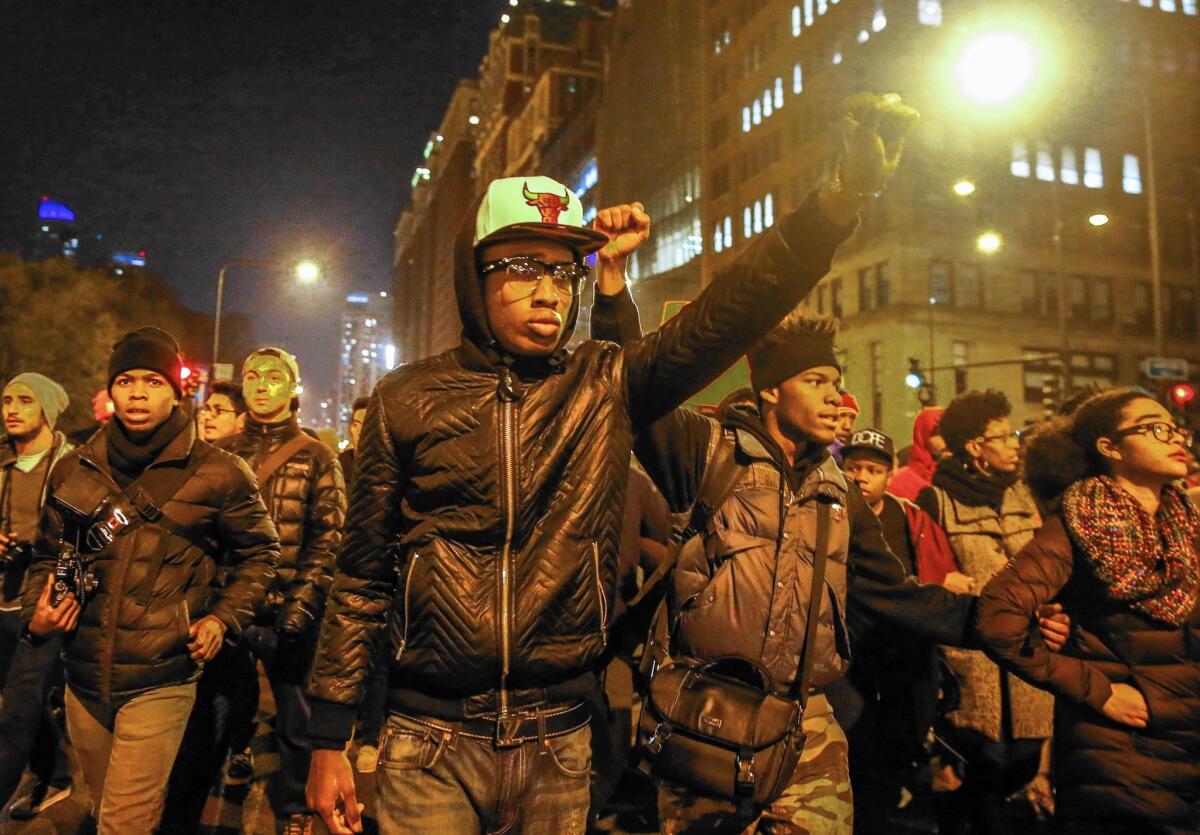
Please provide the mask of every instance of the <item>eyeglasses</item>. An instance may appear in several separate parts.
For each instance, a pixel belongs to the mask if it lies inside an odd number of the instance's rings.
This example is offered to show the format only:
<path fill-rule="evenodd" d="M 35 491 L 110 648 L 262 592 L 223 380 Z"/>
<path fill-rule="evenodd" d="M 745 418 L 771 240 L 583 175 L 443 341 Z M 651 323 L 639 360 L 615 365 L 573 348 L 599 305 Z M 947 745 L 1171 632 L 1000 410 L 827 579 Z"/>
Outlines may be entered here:
<path fill-rule="evenodd" d="M 202 413 L 219 417 L 226 414 L 235 414 L 237 410 L 230 408 L 224 408 L 205 405 L 200 408 Z"/>
<path fill-rule="evenodd" d="M 1191 447 L 1194 436 L 1193 432 L 1190 428 L 1179 427 L 1167 422 L 1154 422 L 1139 425 L 1115 432 L 1110 435 L 1110 440 L 1115 441 L 1137 434 L 1152 435 L 1155 440 L 1165 445 L 1176 439 L 1185 446 Z"/>
<path fill-rule="evenodd" d="M 526 298 L 534 293 L 544 276 L 550 275 L 556 292 L 562 298 L 573 298 L 581 293 L 588 274 L 587 267 L 577 262 L 562 264 L 549 264 L 529 256 L 512 256 L 481 265 L 480 274 L 482 278 L 502 270 L 508 272 L 505 288 L 510 299 L 514 301 Z"/>
<path fill-rule="evenodd" d="M 1018 430 L 1010 433 L 997 435 L 985 436 L 981 436 L 975 440 L 981 442 L 998 442 L 1005 445 L 1019 446 L 1021 441 L 1021 434 Z"/>

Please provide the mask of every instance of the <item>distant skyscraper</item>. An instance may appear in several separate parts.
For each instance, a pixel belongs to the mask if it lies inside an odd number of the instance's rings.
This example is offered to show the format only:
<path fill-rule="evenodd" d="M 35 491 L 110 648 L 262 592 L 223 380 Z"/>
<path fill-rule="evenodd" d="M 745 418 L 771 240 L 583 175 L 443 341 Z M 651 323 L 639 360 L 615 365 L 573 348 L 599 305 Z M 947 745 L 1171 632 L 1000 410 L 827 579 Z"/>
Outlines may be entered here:
<path fill-rule="evenodd" d="M 356 398 L 369 395 L 376 383 L 397 364 L 396 349 L 392 342 L 391 321 L 391 307 L 387 292 L 373 293 L 355 293 L 347 296 L 341 320 L 340 340 L 341 348 L 337 373 L 336 410 L 337 428 L 342 437 L 346 436 L 353 403 Z"/>

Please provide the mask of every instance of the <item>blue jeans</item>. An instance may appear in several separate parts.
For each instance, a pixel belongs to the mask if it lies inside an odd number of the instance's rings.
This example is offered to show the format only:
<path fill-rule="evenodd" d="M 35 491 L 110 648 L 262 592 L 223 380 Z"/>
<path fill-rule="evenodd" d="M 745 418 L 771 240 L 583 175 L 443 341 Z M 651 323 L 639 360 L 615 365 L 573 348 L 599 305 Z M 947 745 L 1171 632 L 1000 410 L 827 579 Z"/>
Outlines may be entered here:
<path fill-rule="evenodd" d="M 381 737 L 379 766 L 376 774 L 378 831 L 385 833 L 507 833 L 527 835 L 582 835 L 586 829 L 591 765 L 591 734 L 587 725 L 560 736 L 528 741 L 516 747 L 499 748 L 490 740 L 460 736 L 403 715 L 391 714 Z M 447 727 L 453 723 L 431 718 L 424 721 Z"/>
<path fill-rule="evenodd" d="M 36 644 L 26 639 L 12 641 L 13 650 L 3 685 L 4 705 L 0 713 L 0 809 L 6 804 L 16 790 L 27 764 L 41 782 L 60 788 L 70 785 L 69 764 L 61 731 L 51 711 L 50 693 L 56 682 L 62 683 L 62 667 L 59 655 L 62 643 L 61 639 L 53 638 Z M 19 635 L 19 614 L 5 612 L 2 619 L 4 631 Z"/>

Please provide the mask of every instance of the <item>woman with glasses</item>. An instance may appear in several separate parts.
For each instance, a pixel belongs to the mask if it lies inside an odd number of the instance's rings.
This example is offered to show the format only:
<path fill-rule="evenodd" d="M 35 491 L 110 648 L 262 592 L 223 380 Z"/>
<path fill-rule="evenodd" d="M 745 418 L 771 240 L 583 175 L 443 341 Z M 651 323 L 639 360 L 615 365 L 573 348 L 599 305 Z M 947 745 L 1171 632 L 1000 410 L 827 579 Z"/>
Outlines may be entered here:
<path fill-rule="evenodd" d="M 1047 502 L 1060 496 L 1059 509 L 1023 550 L 982 590 L 979 626 L 989 653 L 1007 668 L 1056 696 L 1055 749 L 1058 819 L 1065 831 L 1090 833 L 1141 832 L 1182 833 L 1200 831 L 1200 561 L 1200 515 L 1183 490 L 1193 432 L 1178 425 L 1167 409 L 1139 388 L 1105 390 L 1088 398 L 1070 417 L 1045 425 L 1030 441 L 1028 454 L 1033 486 Z M 1053 599 L 1063 603 L 1075 627 L 1062 653 L 1048 653 L 1036 636 L 1034 617 L 1039 606 Z"/>
<path fill-rule="evenodd" d="M 1026 801 L 1021 812 L 1050 813 L 1053 809 L 1049 742 L 1053 728 L 1053 697 L 1004 672 L 980 651 L 945 647 L 941 650 L 961 692 L 957 706 L 949 711 L 942 731 L 965 761 L 955 764 L 956 776 L 962 780 L 961 788 L 936 795 L 940 832 L 1008 831 L 997 819 L 1016 812 L 1003 801 L 1017 792 Z M 991 390 L 968 392 L 954 399 L 945 409 L 938 427 L 950 453 L 938 462 L 930 486 L 919 493 L 917 503 L 944 529 L 961 573 L 972 579 L 975 594 L 1032 538 L 1042 521 L 1029 488 L 1020 480 L 1021 439 L 1010 423 L 1011 405 L 1003 392 Z M 943 775 L 951 786 L 956 782 L 948 773 Z"/>

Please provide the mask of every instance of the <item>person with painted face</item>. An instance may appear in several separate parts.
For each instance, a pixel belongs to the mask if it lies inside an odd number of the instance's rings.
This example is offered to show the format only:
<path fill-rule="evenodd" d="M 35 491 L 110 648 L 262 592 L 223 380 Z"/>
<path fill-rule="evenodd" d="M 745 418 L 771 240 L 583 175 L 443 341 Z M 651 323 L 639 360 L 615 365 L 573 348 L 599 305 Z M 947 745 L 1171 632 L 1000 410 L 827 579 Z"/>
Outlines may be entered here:
<path fill-rule="evenodd" d="M 606 648 L 633 434 L 668 413 L 720 374 L 799 302 L 828 269 L 834 249 L 851 234 L 859 206 L 893 171 L 912 113 L 893 98 L 874 103 L 848 128 L 849 150 L 839 183 L 822 189 L 752 242 L 689 306 L 655 332 L 622 346 L 594 341 L 568 351 L 587 275 L 584 258 L 598 253 L 600 296 L 623 284 L 626 261 L 649 235 L 650 220 L 640 203 L 600 210 L 593 229 L 584 227 L 578 197 L 546 176 L 494 180 L 466 219 L 455 252 L 455 285 L 464 332 L 458 348 L 395 370 L 377 385 L 367 408 L 347 528 L 312 678 L 314 757 L 308 796 L 335 834 L 361 829 L 350 764 L 343 753 L 372 665 L 391 638 L 389 713 L 381 744 L 377 807 L 380 829 L 389 833 L 441 831 L 584 832 L 587 818 L 591 754 L 585 698 L 594 685 L 594 667 Z M 895 129 L 880 135 L 885 108 Z"/>
<path fill-rule="evenodd" d="M 0 719 L 0 806 L 4 807 L 16 789 L 27 762 L 36 778 L 31 790 L 16 801 L 9 814 L 18 820 L 30 817 L 69 796 L 71 784 L 68 760 L 50 706 L 51 692 L 62 677 L 58 641 L 47 641 L 37 645 L 22 640 L 21 591 L 30 560 L 52 467 L 74 447 L 54 426 L 69 402 L 66 392 L 57 382 L 37 373 L 22 373 L 10 380 L 3 390 L 1 409 L 7 438 L 0 446 L 0 687 L 4 687 Z"/>
<path fill-rule="evenodd" d="M 241 388 L 230 382 L 221 380 L 211 384 L 208 396 L 203 407 L 199 411 L 199 431 L 203 440 L 213 443 L 242 431 L 244 426 L 246 407 Z"/>
<path fill-rule="evenodd" d="M 978 621 L 988 653 L 1006 668 L 1055 696 L 1054 754 L 1057 797 L 1056 826 L 1067 832 L 1105 835 L 1128 832 L 1193 833 L 1200 831 L 1200 515 L 1183 490 L 1193 436 L 1162 404 L 1138 388 L 1116 388 L 1093 394 L 1069 415 L 1038 427 L 1028 445 L 1030 482 L 1046 505 L 1059 508 L 1030 540 L 982 589 Z M 1047 600 L 1060 600 L 1076 625 L 1062 654 L 1050 654 L 1028 634 L 1033 612 Z"/>
<path fill-rule="evenodd" d="M 938 430 L 950 453 L 936 464 L 931 486 L 922 490 L 916 501 L 946 532 L 960 570 L 981 589 L 1033 536 L 1042 523 L 1034 498 L 1020 476 L 1020 437 L 1009 421 L 1011 406 L 1003 393 L 992 390 L 969 392 L 954 399 L 942 414 Z M 1024 787 L 1025 798 L 1036 812 L 1053 812 L 1049 744 L 1053 722 L 1053 698 L 1010 674 L 1004 673 L 980 651 L 948 647 L 942 651 L 960 686 L 960 707 L 947 715 L 955 730 L 956 748 L 967 757 L 963 788 L 939 796 L 941 822 L 950 832 L 972 823 L 976 828 L 994 826 L 1004 799 Z"/>
<path fill-rule="evenodd" d="M 103 835 L 150 832 L 158 825 L 167 781 L 204 666 L 215 657 L 226 635 L 235 635 L 250 624 L 274 580 L 279 538 L 245 462 L 197 439 L 194 424 L 179 406 L 181 361 L 176 340 L 159 328 L 145 327 L 124 335 L 115 345 L 108 364 L 108 385 L 115 407 L 114 418 L 86 444 L 63 457 L 51 473 L 23 604 L 28 639 L 34 642 L 65 634 L 63 656 L 67 674 L 66 715 L 70 736 L 99 819 L 97 831 Z M 220 589 L 212 585 L 219 559 L 229 566 L 230 578 Z M 68 577 L 94 580 L 55 587 L 60 570 Z"/>
<path fill-rule="evenodd" d="M 278 709 L 274 731 L 281 754 L 281 775 L 272 802 L 277 816 L 285 822 L 285 832 L 307 832 L 312 822 L 304 795 L 311 751 L 305 735 L 309 711 L 305 688 L 315 649 L 317 631 L 330 585 L 347 505 L 342 470 L 333 451 L 301 430 L 295 413 L 299 368 L 294 356 L 282 349 L 267 347 L 250 354 L 242 365 L 242 393 L 248 409 L 243 431 L 222 440 L 219 447 L 243 457 L 258 476 L 262 493 L 280 534 L 281 550 L 277 584 L 270 597 L 270 606 L 258 624 L 246 630 L 241 641 L 265 666 Z"/>

